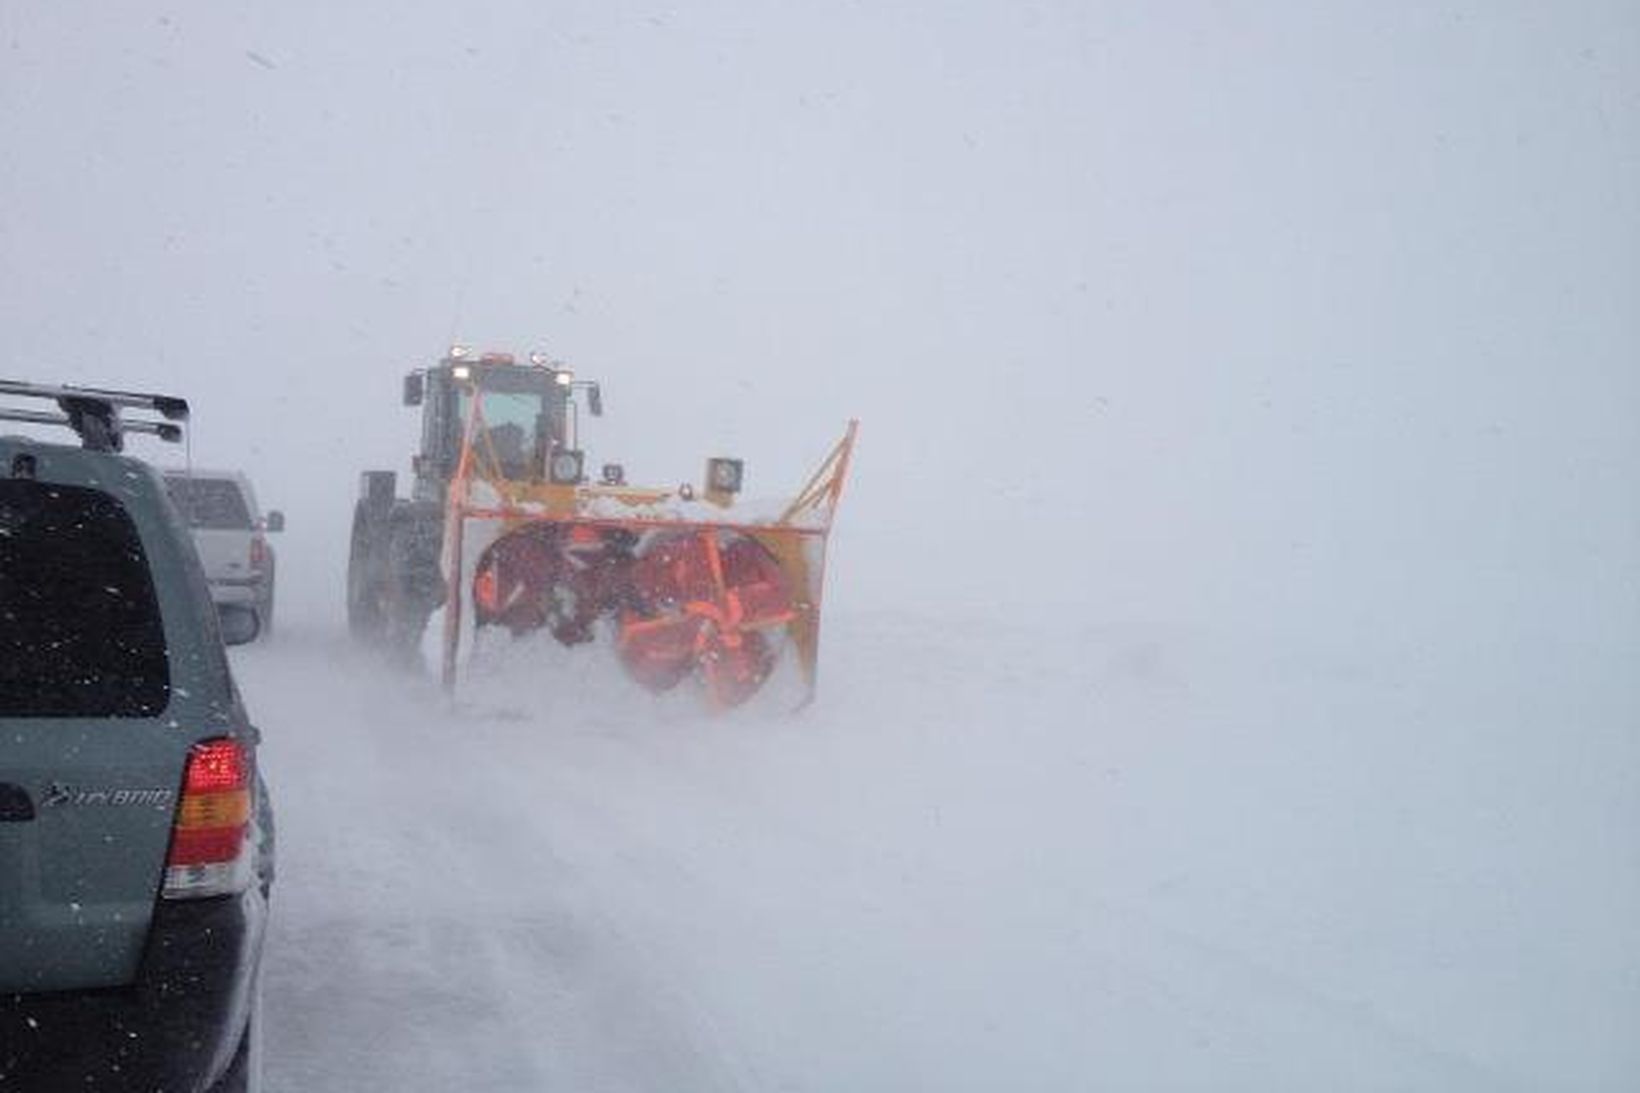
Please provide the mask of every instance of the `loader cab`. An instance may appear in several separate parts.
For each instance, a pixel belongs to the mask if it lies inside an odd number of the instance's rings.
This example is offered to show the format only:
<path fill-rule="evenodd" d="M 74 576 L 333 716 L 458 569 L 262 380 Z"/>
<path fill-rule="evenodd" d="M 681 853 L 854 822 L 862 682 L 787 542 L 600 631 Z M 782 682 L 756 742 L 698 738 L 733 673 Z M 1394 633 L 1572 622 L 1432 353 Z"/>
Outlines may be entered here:
<path fill-rule="evenodd" d="M 497 354 L 472 359 L 447 357 L 435 367 L 406 376 L 405 403 L 422 407 L 422 441 L 414 465 L 419 496 L 439 495 L 457 469 L 464 430 L 476 397 L 484 429 L 476 439 L 484 456 L 493 457 L 507 479 L 532 480 L 543 477 L 551 452 L 569 445 L 573 427 L 568 384 L 556 378 L 564 373 L 542 366 L 520 366 Z"/>

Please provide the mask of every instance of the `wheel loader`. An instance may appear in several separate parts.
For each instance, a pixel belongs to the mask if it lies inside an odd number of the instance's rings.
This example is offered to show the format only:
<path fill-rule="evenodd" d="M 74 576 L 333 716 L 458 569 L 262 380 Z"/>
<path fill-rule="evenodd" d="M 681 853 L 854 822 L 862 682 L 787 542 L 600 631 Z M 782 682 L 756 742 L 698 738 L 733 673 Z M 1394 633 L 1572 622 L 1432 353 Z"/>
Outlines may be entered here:
<path fill-rule="evenodd" d="M 858 423 L 853 422 L 799 491 L 779 504 L 754 504 L 740 497 L 745 465 L 728 456 L 707 459 L 701 482 L 654 488 L 629 485 L 622 465 L 604 463 L 594 479 L 578 437 L 581 405 L 595 418 L 603 414 L 602 388 L 539 351 L 520 363 L 514 356 L 455 346 L 435 365 L 405 375 L 402 402 L 421 409 L 421 444 L 413 459 L 409 497 L 399 497 L 393 471 L 364 471 L 353 518 L 347 581 L 347 619 L 353 636 L 416 663 L 435 637 L 441 680 L 453 692 L 470 664 L 498 639 L 551 640 L 566 647 L 605 643 L 634 682 L 655 692 L 694 687 L 711 708 L 737 707 L 780 672 L 796 677 L 800 703 L 812 699 L 815 689 L 826 541 L 849 468 Z"/>

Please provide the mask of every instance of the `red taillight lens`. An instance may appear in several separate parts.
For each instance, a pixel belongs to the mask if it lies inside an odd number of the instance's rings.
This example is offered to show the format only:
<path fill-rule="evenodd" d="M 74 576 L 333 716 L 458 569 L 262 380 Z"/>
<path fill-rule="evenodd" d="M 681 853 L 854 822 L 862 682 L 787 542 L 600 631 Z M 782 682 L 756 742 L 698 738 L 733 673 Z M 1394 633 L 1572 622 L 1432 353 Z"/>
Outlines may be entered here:
<path fill-rule="evenodd" d="M 252 538 L 250 545 L 250 566 L 254 569 L 261 569 L 266 567 L 268 552 L 266 542 L 259 534 Z"/>
<path fill-rule="evenodd" d="M 184 795 L 188 796 L 249 788 L 248 761 L 243 749 L 236 741 L 229 739 L 218 739 L 197 744 L 191 749 L 184 779 Z"/>
<path fill-rule="evenodd" d="M 245 853 L 245 840 L 251 817 L 251 790 L 254 780 L 250 756 L 239 742 L 224 738 L 197 743 L 190 749 L 167 863 L 163 896 L 174 899 L 219 895 L 240 891 L 248 884 L 250 873 L 249 855 Z"/>

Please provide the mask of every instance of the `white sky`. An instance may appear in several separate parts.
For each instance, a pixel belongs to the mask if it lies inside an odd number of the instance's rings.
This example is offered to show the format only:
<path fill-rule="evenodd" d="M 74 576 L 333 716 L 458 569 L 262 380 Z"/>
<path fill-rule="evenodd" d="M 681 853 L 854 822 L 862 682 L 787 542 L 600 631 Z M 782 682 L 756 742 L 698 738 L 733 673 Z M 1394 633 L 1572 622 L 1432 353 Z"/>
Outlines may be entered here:
<path fill-rule="evenodd" d="M 135 3 L 97 6 L 2 0 L 0 21 L 0 374 L 169 389 L 195 401 L 197 461 L 246 467 L 292 522 L 283 544 L 285 591 L 338 612 L 345 526 L 359 469 L 406 465 L 413 421 L 397 404 L 398 377 L 457 339 L 488 348 L 546 348 L 604 382 L 610 415 L 588 436 L 593 461 L 623 458 L 636 478 L 668 483 L 696 475 L 705 454 L 745 455 L 755 492 L 793 488 L 853 414 L 863 419 L 863 444 L 835 546 L 832 603 L 851 609 L 942 601 L 996 616 L 1043 610 L 1304 627 L 1318 621 L 1362 637 L 1424 630 L 1452 640 L 1530 644 L 1573 629 L 1635 644 L 1640 512 L 1640 14 L 1631 4 L 997 3 L 795 5 Z"/>

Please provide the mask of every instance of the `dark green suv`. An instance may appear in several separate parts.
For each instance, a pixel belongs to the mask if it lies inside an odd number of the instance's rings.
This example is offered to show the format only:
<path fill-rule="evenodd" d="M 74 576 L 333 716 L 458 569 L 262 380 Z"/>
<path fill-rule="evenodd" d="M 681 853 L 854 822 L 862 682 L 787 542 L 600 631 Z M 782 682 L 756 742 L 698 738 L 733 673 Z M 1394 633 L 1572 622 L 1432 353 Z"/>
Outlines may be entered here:
<path fill-rule="evenodd" d="M 175 433 L 161 422 L 121 421 L 120 410 L 141 405 L 172 419 L 187 415 L 181 400 L 0 382 L 0 394 L 54 399 L 61 413 L 0 409 L 0 420 L 57 421 L 81 432 L 84 448 L 0 435 L 0 1090 L 234 1090 L 253 1085 L 256 985 L 273 862 L 271 812 L 255 766 L 257 741 L 229 669 L 223 642 L 254 638 L 255 616 L 215 610 L 189 533 L 168 499 L 161 476 L 143 462 L 117 454 L 125 431 Z"/>

